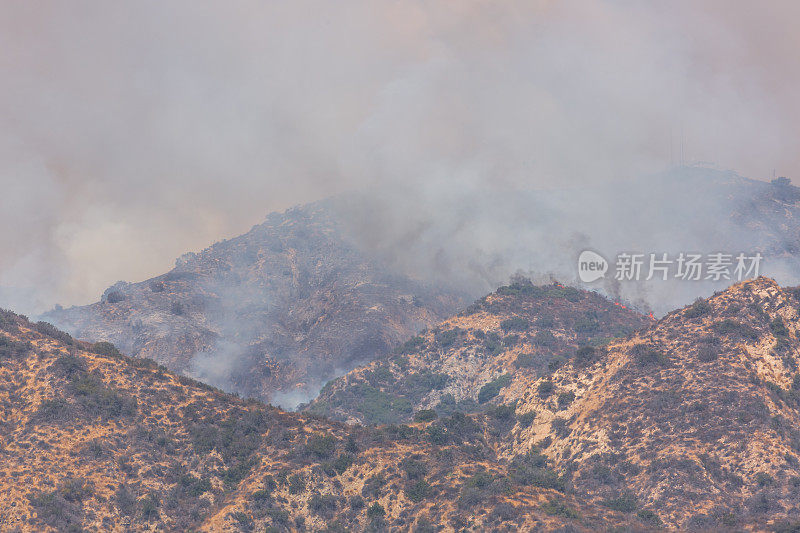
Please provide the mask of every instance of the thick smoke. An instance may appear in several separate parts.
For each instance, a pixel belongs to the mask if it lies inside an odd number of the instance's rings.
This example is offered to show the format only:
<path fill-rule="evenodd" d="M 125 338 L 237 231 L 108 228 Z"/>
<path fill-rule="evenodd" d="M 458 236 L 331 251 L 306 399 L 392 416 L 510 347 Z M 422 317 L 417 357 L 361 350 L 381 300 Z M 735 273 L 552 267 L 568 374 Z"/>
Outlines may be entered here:
<path fill-rule="evenodd" d="M 4 2 L 0 28 L 0 273 L 0 304 L 33 314 L 55 304 L 89 303 L 117 279 L 138 280 L 167 270 L 176 256 L 245 230 L 269 211 L 351 189 L 379 191 L 377 202 L 390 225 L 361 238 L 391 247 L 395 236 L 447 237 L 449 228 L 462 237 L 464 215 L 451 200 L 466 191 L 570 188 L 579 190 L 655 172 L 680 161 L 709 160 L 752 177 L 771 177 L 773 170 L 792 176 L 798 169 L 798 83 L 796 3 L 669 2 L 656 5 L 614 0 L 572 2 L 390 1 L 194 2 Z M 487 252 L 464 260 L 489 283 L 521 259 L 497 256 L 495 221 L 477 215 L 469 227 L 473 247 Z M 546 272 L 558 269 L 541 253 L 521 260 Z M 412 245 L 447 263 L 434 239 Z M 405 217 L 408 203 L 426 208 L 418 217 Z M 605 228 L 619 215 L 597 210 Z M 643 240 L 636 228 L 628 227 L 633 242 Z M 698 217 L 694 224 L 713 224 L 714 219 Z"/>

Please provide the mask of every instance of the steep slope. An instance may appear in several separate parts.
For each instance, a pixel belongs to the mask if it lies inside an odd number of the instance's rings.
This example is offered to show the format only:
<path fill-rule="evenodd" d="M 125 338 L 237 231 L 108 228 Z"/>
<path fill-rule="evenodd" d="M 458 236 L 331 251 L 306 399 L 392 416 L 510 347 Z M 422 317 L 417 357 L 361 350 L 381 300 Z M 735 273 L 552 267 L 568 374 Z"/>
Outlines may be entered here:
<path fill-rule="evenodd" d="M 595 531 L 603 529 L 643 530 L 648 523 L 587 502 L 567 490 L 540 454 L 528 454 L 510 463 L 496 458 L 476 420 L 462 415 L 424 424 L 375 428 L 349 426 L 306 415 L 282 412 L 254 401 L 244 401 L 167 371 L 153 362 L 119 355 L 111 344 L 84 344 L 44 323 L 33 324 L 9 312 L 0 313 L 0 529 L 6 531 L 188 531 L 378 531 L 387 530 L 440 531 L 508 531 L 567 528 L 571 531 Z"/>
<path fill-rule="evenodd" d="M 430 199 L 371 191 L 321 202 L 273 215 L 246 234 L 181 258 L 172 272 L 141 283 L 119 283 L 107 290 L 98 304 L 51 311 L 44 318 L 86 340 L 111 340 L 127 354 L 154 359 L 174 370 L 229 390 L 290 406 L 313 396 L 323 382 L 387 353 L 388 347 L 424 328 L 435 325 L 479 295 L 492 290 L 519 270 L 573 280 L 576 258 L 582 249 L 595 248 L 611 259 L 620 251 L 677 253 L 681 251 L 765 253 L 764 272 L 800 281 L 800 190 L 784 182 L 767 183 L 743 178 L 733 173 L 701 168 L 683 168 L 642 180 L 573 190 L 529 191 L 456 191 Z M 728 281 L 687 283 L 675 280 L 656 284 L 609 282 L 602 290 L 660 314 L 726 285 Z"/>
<path fill-rule="evenodd" d="M 579 347 L 601 345 L 649 324 L 651 319 L 595 293 L 559 285 L 537 286 L 523 278 L 476 302 L 464 311 L 403 344 L 393 354 L 351 372 L 325 386 L 318 397 L 308 407 L 309 411 L 345 421 L 364 423 L 395 423 L 410 420 L 415 411 L 434 408 L 440 413 L 479 411 L 499 403 L 498 391 L 523 376 L 532 379 L 551 373 L 575 354 Z"/>
<path fill-rule="evenodd" d="M 761 278 L 739 284 L 653 322 L 628 336 L 590 347 L 591 339 L 565 330 L 564 313 L 553 312 L 553 303 L 535 308 L 501 293 L 528 291 L 545 303 L 557 289 L 516 284 L 487 298 L 476 308 L 445 322 L 443 327 L 407 344 L 409 354 L 397 355 L 355 371 L 326 387 L 309 409 L 359 421 L 374 412 L 375 406 L 388 405 L 395 416 L 407 418 L 413 411 L 418 421 L 458 411 L 481 411 L 485 414 L 487 439 L 500 457 L 512 458 L 535 451 L 548 457 L 569 487 L 597 503 L 622 512 L 652 514 L 673 528 L 726 531 L 736 529 L 777 530 L 800 519 L 800 290 L 780 288 L 773 280 Z M 511 334 L 512 326 L 525 324 L 495 310 L 509 307 L 515 301 L 514 314 L 536 324 L 536 316 L 545 316 L 555 339 L 570 339 L 554 352 L 566 355 L 566 361 L 548 366 L 554 356 L 529 345 L 529 338 L 545 337 L 535 326 Z M 494 357 L 488 356 L 485 336 L 473 334 L 477 326 L 496 333 L 501 346 L 509 334 L 521 336 L 522 348 L 504 348 Z M 442 377 L 436 390 L 414 396 L 408 393 L 423 375 Z M 392 400 L 366 409 L 362 397 L 377 397 L 371 386 L 390 396 Z M 442 340 L 449 342 L 455 325 L 461 327 L 452 348 L 442 349 Z M 567 316 L 577 317 L 575 306 Z M 442 402 L 448 391 L 454 397 Z M 518 313 L 526 306 L 530 315 Z M 407 358 L 409 371 L 402 375 Z"/>
<path fill-rule="evenodd" d="M 367 257 L 342 236 L 340 225 L 327 202 L 272 215 L 245 235 L 213 245 L 201 253 L 184 255 L 170 273 L 139 283 L 119 283 L 108 289 L 99 303 L 54 311 L 43 317 L 83 339 L 111 341 L 127 354 L 154 359 L 172 370 L 185 373 L 226 390 L 290 405 L 318 390 L 318 383 L 387 351 L 390 346 L 455 311 L 463 298 L 452 291 L 433 288 L 405 277 L 392 275 L 390 269 Z"/>
<path fill-rule="evenodd" d="M 511 455 L 537 447 L 571 475 L 576 489 L 620 509 L 633 509 L 642 504 L 658 513 L 665 522 L 680 528 L 731 528 L 749 523 L 800 517 L 800 377 L 797 360 L 800 353 L 797 291 L 782 288 L 766 277 L 733 286 L 709 299 L 670 314 L 651 327 L 621 341 L 613 341 L 597 361 L 570 362 L 546 380 L 517 380 L 500 393 L 504 402 L 514 401 L 517 412 L 532 413 L 529 428 L 518 425 L 501 445 Z"/>

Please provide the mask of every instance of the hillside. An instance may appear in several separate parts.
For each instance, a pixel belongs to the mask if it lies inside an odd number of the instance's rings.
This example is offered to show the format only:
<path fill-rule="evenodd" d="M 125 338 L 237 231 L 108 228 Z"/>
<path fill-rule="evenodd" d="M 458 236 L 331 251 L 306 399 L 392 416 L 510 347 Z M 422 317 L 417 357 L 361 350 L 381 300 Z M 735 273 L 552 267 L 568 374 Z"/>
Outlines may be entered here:
<path fill-rule="evenodd" d="M 645 505 L 668 523 L 683 528 L 718 528 L 724 530 L 752 522 L 800 518 L 800 374 L 798 368 L 800 321 L 798 291 L 782 288 L 767 278 L 746 282 L 666 316 L 656 324 L 625 339 L 611 342 L 596 360 L 573 360 L 548 378 L 530 379 L 518 375 L 500 394 L 501 401 L 514 403 L 518 413 L 532 413 L 529 427 L 518 425 L 502 444 L 511 456 L 536 446 L 564 472 L 569 472 L 575 488 L 619 509 Z"/>
<path fill-rule="evenodd" d="M 569 324 L 573 331 L 565 332 L 565 316 L 580 317 L 578 306 L 567 313 L 554 311 L 556 300 L 566 309 L 581 302 L 560 301 L 560 288 L 516 284 L 502 289 L 466 312 L 405 345 L 404 352 L 356 370 L 327 386 L 309 409 L 353 420 L 369 418 L 381 404 L 395 417 L 429 419 L 460 411 L 480 411 L 486 415 L 488 437 L 498 456 L 512 458 L 535 450 L 545 455 L 573 489 L 598 504 L 626 512 L 652 511 L 666 524 L 679 529 L 726 530 L 749 527 L 766 528 L 800 517 L 800 342 L 800 291 L 782 288 L 766 277 L 743 283 L 668 315 L 625 337 L 604 342 L 576 334 L 577 322 Z M 563 340 L 550 352 L 529 341 L 542 338 L 541 317 L 551 326 L 551 338 Z M 424 374 L 441 377 L 438 388 L 413 396 L 414 386 Z M 371 387 L 392 399 L 367 406 L 361 398 L 378 396 Z M 485 340 L 492 331 L 502 347 L 494 356 Z M 509 319 L 508 308 L 525 320 Z M 529 297 L 540 302 L 536 308 L 526 301 Z M 603 333 L 607 335 L 611 321 L 606 319 Z M 447 350 L 440 345 L 456 338 Z M 473 334 L 479 326 L 487 335 Z"/>
<path fill-rule="evenodd" d="M 407 422 L 417 410 L 434 408 L 440 413 L 480 411 L 498 402 L 497 392 L 514 376 L 524 375 L 533 377 L 547 375 L 564 363 L 580 347 L 601 345 L 616 337 L 625 336 L 653 320 L 595 293 L 559 285 L 537 286 L 527 280 L 521 279 L 479 300 L 461 313 L 409 340 L 389 356 L 357 369 L 327 384 L 307 409 L 311 412 L 350 422 L 373 424 Z"/>
<path fill-rule="evenodd" d="M 317 392 L 319 383 L 389 350 L 394 344 L 454 312 L 462 303 L 462 295 L 391 274 L 391 269 L 367 257 L 344 236 L 327 202 L 268 216 L 267 220 L 242 236 L 216 244 L 201 252 L 181 257 L 171 272 L 140 283 L 119 283 L 108 289 L 100 302 L 87 306 L 55 310 L 43 317 L 82 339 L 114 342 L 125 354 L 152 359 L 177 372 L 187 374 L 230 391 L 291 406 Z"/>
<path fill-rule="evenodd" d="M 84 340 L 113 342 L 128 355 L 151 358 L 172 369 L 229 391 L 291 407 L 314 397 L 324 382 L 389 353 L 392 347 L 423 329 L 433 327 L 480 295 L 490 292 L 518 271 L 566 280 L 575 278 L 575 259 L 581 250 L 594 247 L 610 259 L 620 250 L 645 252 L 714 251 L 764 253 L 764 270 L 791 282 L 800 281 L 798 246 L 800 231 L 800 190 L 786 182 L 767 183 L 712 169 L 680 168 L 664 174 L 630 182 L 570 190 L 530 191 L 457 191 L 431 202 L 372 191 L 336 198 L 274 214 L 245 234 L 179 258 L 173 271 L 140 283 L 116 283 L 94 304 L 51 311 L 42 317 Z M 674 280 L 657 284 L 598 282 L 594 288 L 660 314 L 729 284 L 724 280 L 690 283 Z M 684 224 L 700 216 L 700 223 Z"/>
<path fill-rule="evenodd" d="M 524 454 L 511 462 L 498 459 L 485 440 L 479 419 L 455 416 L 424 424 L 371 428 L 348 426 L 307 415 L 283 412 L 254 401 L 244 401 L 170 372 L 150 361 L 122 356 L 109 343 L 89 344 L 77 341 L 46 323 L 34 324 L 5 310 L 0 315 L 0 529 L 7 531 L 190 531 L 363 531 L 402 530 L 425 531 L 507 531 L 567 528 L 571 531 L 644 530 L 652 519 L 648 514 L 640 518 L 588 503 L 566 488 L 541 454 Z"/>

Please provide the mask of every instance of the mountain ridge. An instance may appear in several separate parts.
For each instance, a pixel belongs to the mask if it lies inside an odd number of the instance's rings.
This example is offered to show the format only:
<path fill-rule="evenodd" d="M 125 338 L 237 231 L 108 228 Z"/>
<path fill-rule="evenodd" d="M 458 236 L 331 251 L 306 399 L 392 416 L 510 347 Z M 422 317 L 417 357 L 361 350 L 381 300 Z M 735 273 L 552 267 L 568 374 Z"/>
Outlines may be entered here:
<path fill-rule="evenodd" d="M 35 324 L 4 310 L 0 314 L 0 458 L 0 527 L 17 531 L 136 530 L 203 531 L 382 531 L 389 528 L 428 531 L 546 529 L 564 527 L 585 532 L 612 527 L 642 529 L 647 523 L 586 501 L 561 487 L 541 456 L 522 457 L 514 465 L 496 459 L 475 418 L 457 416 L 430 424 L 373 428 L 346 425 L 299 413 L 287 413 L 253 400 L 244 400 L 171 372 L 151 361 L 121 355 L 108 343 L 91 344 L 79 341 L 43 322 Z M 439 427 L 436 439 L 430 429 Z"/>
<path fill-rule="evenodd" d="M 426 420 L 461 410 L 486 415 L 490 441 L 498 456 L 509 460 L 532 451 L 545 455 L 573 489 L 595 503 L 630 512 L 641 510 L 654 513 L 668 526 L 682 530 L 728 530 L 742 526 L 767 531 L 800 516 L 800 433 L 795 429 L 800 423 L 800 291 L 781 287 L 773 280 L 763 277 L 745 281 L 646 324 L 629 334 L 596 346 L 561 346 L 566 352 L 558 365 L 551 367 L 548 354 L 535 352 L 522 360 L 482 351 L 471 372 L 480 378 L 461 392 L 470 402 L 431 403 L 420 397 L 413 398 L 403 416 Z M 342 377 L 309 406 L 310 411 L 329 412 L 318 407 L 340 394 L 359 398 L 366 380 L 376 377 L 379 361 Z M 444 365 L 441 355 L 420 342 L 409 357 L 436 374 Z M 529 324 L 510 334 L 536 338 L 534 316 L 528 316 Z M 405 391 L 402 375 L 392 372 L 399 385 L 384 376 L 390 390 Z M 475 347 L 462 347 L 443 355 L 446 361 Z M 358 419 L 357 403 L 343 419 Z M 500 313 L 492 318 L 495 326 L 508 318 Z M 547 300 L 546 291 L 538 290 L 537 298 Z"/>
<path fill-rule="evenodd" d="M 312 395 L 319 382 L 387 350 L 398 341 L 455 310 L 464 297 L 456 292 L 437 289 L 392 272 L 367 257 L 341 235 L 324 202 L 274 215 L 242 236 L 217 243 L 201 252 L 182 255 L 171 272 L 139 283 L 118 283 L 108 289 L 99 303 L 50 312 L 43 317 L 81 338 L 111 341 L 127 354 L 154 359 L 175 371 L 184 373 L 242 395 L 295 402 L 291 397 Z"/>

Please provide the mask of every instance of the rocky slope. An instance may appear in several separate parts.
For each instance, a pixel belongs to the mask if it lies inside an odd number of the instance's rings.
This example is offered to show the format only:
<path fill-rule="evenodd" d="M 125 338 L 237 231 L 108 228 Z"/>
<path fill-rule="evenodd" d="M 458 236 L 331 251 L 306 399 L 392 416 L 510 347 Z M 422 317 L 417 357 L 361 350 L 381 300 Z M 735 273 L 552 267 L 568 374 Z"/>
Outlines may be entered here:
<path fill-rule="evenodd" d="M 170 368 L 228 390 L 290 406 L 313 396 L 323 382 L 387 353 L 391 346 L 426 327 L 432 327 L 479 295 L 492 290 L 520 269 L 568 280 L 575 276 L 575 259 L 582 249 L 595 248 L 611 260 L 618 251 L 677 253 L 681 251 L 765 253 L 764 271 L 800 281 L 800 189 L 782 181 L 771 183 L 749 180 L 732 173 L 700 168 L 684 168 L 643 180 L 574 190 L 536 191 L 455 191 L 432 199 L 374 191 L 326 201 L 271 215 L 248 233 L 181 258 L 173 271 L 141 283 L 119 283 L 107 290 L 99 303 L 54 311 L 43 317 L 83 339 L 113 341 L 127 354 L 154 359 Z M 609 279 L 602 290 L 662 313 L 725 285 L 728 281 L 615 283 Z"/>
<path fill-rule="evenodd" d="M 569 472 L 575 488 L 619 509 L 633 509 L 644 504 L 668 524 L 685 529 L 731 529 L 744 524 L 796 519 L 800 516 L 800 403 L 798 292 L 782 288 L 766 277 L 736 285 L 713 297 L 667 315 L 656 324 L 625 339 L 611 342 L 595 360 L 574 360 L 546 378 L 521 377 L 500 392 L 501 402 L 513 402 L 518 413 L 531 413 L 528 427 L 517 426 L 502 445 L 510 456 L 536 447 L 557 463 L 562 472 Z"/>
<path fill-rule="evenodd" d="M 631 516 L 587 501 L 568 489 L 539 453 L 525 454 L 510 461 L 499 459 L 486 439 L 480 418 L 457 416 L 406 426 L 374 428 L 348 426 L 309 415 L 286 413 L 251 400 L 245 401 L 172 373 L 150 361 L 122 356 L 108 343 L 91 344 L 76 341 L 46 323 L 32 323 L 9 312 L 0 312 L 0 527 L 5 531 L 476 531 L 558 530 L 581 531 L 648 529 L 654 523 L 652 515 Z"/>
<path fill-rule="evenodd" d="M 576 295 L 570 312 L 554 312 L 551 300 L 557 289 L 522 285 L 540 305 L 525 304 L 524 290 L 502 289 L 475 307 L 406 345 L 405 352 L 356 370 L 327 387 L 309 409 L 355 420 L 365 419 L 364 394 L 373 387 L 393 397 L 387 404 L 396 416 L 427 419 L 461 410 L 483 412 L 487 418 L 487 436 L 499 457 L 513 458 L 536 450 L 549 458 L 570 487 L 596 503 L 625 512 L 655 513 L 666 525 L 683 530 L 777 529 L 800 517 L 800 341 L 800 291 L 782 288 L 767 277 L 743 283 L 645 325 L 633 334 L 604 343 L 577 334 L 577 318 L 582 315 Z M 549 353 L 534 341 L 544 337 L 537 324 L 542 317 L 552 329 L 547 341 L 569 339 Z M 424 372 L 441 377 L 436 386 L 414 396 L 414 386 Z M 501 348 L 494 354 L 485 334 L 474 335 L 476 330 L 495 332 Z M 441 346 L 455 338 L 450 349 Z"/>
<path fill-rule="evenodd" d="M 311 412 L 350 422 L 373 424 L 410 421 L 415 411 L 434 408 L 441 413 L 479 411 L 498 402 L 497 391 L 521 374 L 534 377 L 550 374 L 576 352 L 579 347 L 603 345 L 613 338 L 623 336 L 650 323 L 651 319 L 595 293 L 555 284 L 539 287 L 523 278 L 478 301 L 459 314 L 412 338 L 396 349 L 395 353 L 351 372 L 327 384 L 307 409 Z"/>
<path fill-rule="evenodd" d="M 242 236 L 216 244 L 199 253 L 182 256 L 170 273 L 139 283 L 119 283 L 108 289 L 100 302 L 87 306 L 56 310 L 43 317 L 83 339 L 112 341 L 126 354 L 153 359 L 171 369 L 239 394 L 291 405 L 317 391 L 318 383 L 384 353 L 400 340 L 446 317 L 460 306 L 464 296 L 447 289 L 438 289 L 392 273 L 390 269 L 365 255 L 342 235 L 341 226 L 325 202 L 270 215 L 265 222 Z"/>

